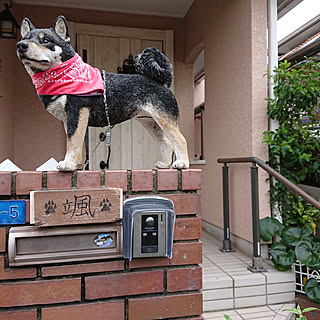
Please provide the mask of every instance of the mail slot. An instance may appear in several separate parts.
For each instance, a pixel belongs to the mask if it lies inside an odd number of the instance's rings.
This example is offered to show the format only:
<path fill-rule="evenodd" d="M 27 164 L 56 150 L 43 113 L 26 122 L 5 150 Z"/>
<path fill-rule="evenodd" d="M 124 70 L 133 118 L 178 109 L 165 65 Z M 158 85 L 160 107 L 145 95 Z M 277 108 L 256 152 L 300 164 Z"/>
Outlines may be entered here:
<path fill-rule="evenodd" d="M 129 199 L 124 202 L 123 213 L 123 256 L 131 261 L 132 258 L 155 257 L 167 257 L 171 258 L 172 254 L 173 237 L 175 220 L 174 206 L 172 201 L 168 199 L 160 197 L 136 197 L 138 198 Z"/>
<path fill-rule="evenodd" d="M 8 253 L 10 266 L 17 266 L 67 262 L 118 258 L 122 257 L 122 227 L 120 223 L 107 224 L 94 226 L 60 227 L 48 228 L 36 228 L 31 226 L 21 227 L 14 227 L 9 230 Z"/>

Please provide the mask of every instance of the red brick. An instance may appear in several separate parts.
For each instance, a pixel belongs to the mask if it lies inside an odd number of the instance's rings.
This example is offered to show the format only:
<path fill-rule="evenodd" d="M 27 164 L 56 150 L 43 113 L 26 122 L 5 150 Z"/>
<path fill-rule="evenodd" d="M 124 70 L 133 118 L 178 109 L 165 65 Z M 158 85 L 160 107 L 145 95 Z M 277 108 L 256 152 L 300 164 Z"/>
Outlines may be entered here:
<path fill-rule="evenodd" d="M 20 311 L 16 311 L 0 312 L 0 320 L 37 320 L 37 311 L 33 309 L 34 310 Z"/>
<path fill-rule="evenodd" d="M 132 269 L 139 268 L 158 267 L 163 266 L 167 266 L 171 263 L 170 262 L 169 258 L 145 258 L 143 259 L 133 259 L 133 260 L 129 262 L 129 268 Z"/>
<path fill-rule="evenodd" d="M 179 215 L 200 214 L 200 198 L 199 194 L 194 194 L 188 193 L 190 194 L 158 194 L 157 196 L 163 197 L 172 200 L 174 203 L 174 211 Z M 130 195 L 129 198 L 133 198 L 138 196 L 140 195 Z M 149 195 L 144 195 L 147 196 Z"/>
<path fill-rule="evenodd" d="M 30 191 L 35 190 L 41 190 L 42 188 L 42 172 L 32 171 L 21 171 L 16 173 L 16 194 L 19 195 L 26 195 L 30 193 Z"/>
<path fill-rule="evenodd" d="M 167 279 L 167 286 L 168 292 L 184 291 L 199 290 L 202 288 L 202 270 L 199 266 L 198 268 L 192 268 L 174 269 L 168 270 Z"/>
<path fill-rule="evenodd" d="M 200 198 L 199 194 L 175 194 L 171 195 L 167 194 L 169 195 L 160 195 L 171 200 L 174 202 L 174 210 L 177 214 L 181 215 L 186 214 L 200 214 Z"/>
<path fill-rule="evenodd" d="M 100 186 L 100 171 L 94 171 L 80 170 L 78 171 L 77 172 L 77 188 L 99 188 Z"/>
<path fill-rule="evenodd" d="M 202 293 L 196 293 L 194 294 L 182 294 L 178 295 L 162 296 L 146 298 L 134 299 L 129 299 L 129 309 L 128 320 L 140 320 L 161 319 L 178 317 L 189 316 L 197 316 L 202 314 Z"/>
<path fill-rule="evenodd" d="M 9 269 L 5 269 L 4 266 L 4 257 L 2 256 L 0 256 L 0 280 L 19 279 L 31 278 L 35 278 L 37 276 L 36 269 L 34 268 L 23 268 Z"/>
<path fill-rule="evenodd" d="M 153 271 L 135 272 L 100 276 L 86 277 L 85 282 L 85 297 L 90 300 L 102 298 L 123 296 L 132 295 L 163 292 L 163 270 Z"/>
<path fill-rule="evenodd" d="M 80 320 L 84 319 L 89 320 L 104 320 L 108 319 L 113 320 L 124 320 L 124 301 L 115 301 L 96 303 L 77 305 L 67 306 L 63 306 L 51 308 L 42 308 L 42 320 Z"/>
<path fill-rule="evenodd" d="M 178 188 L 178 174 L 177 170 L 173 169 L 160 169 L 162 170 L 157 170 L 157 175 L 158 179 L 157 183 L 157 187 L 159 191 L 172 190 L 177 190 Z"/>
<path fill-rule="evenodd" d="M 134 268 L 142 268 L 163 266 L 174 265 L 200 264 L 202 261 L 202 242 L 186 242 L 184 243 L 174 243 L 173 248 L 173 253 L 171 261 L 167 258 L 134 259 L 129 263 L 129 267 L 133 269 Z"/>
<path fill-rule="evenodd" d="M 0 252 L 5 252 L 6 250 L 6 229 L 4 228 L 0 228 Z"/>
<path fill-rule="evenodd" d="M 93 273 L 101 272 L 114 271 L 124 270 L 124 261 L 107 261 L 109 262 L 93 263 L 89 264 L 66 265 L 62 266 L 44 267 L 42 269 L 42 276 L 45 277 L 53 276 L 68 275 L 76 274 Z"/>
<path fill-rule="evenodd" d="M 58 189 L 67 189 L 71 188 L 71 179 L 72 173 L 70 172 L 59 172 L 49 171 L 51 172 L 47 172 L 47 189 L 51 190 Z"/>
<path fill-rule="evenodd" d="M 81 299 L 81 278 L 76 278 L 74 279 L 66 279 L 46 281 L 36 281 L 13 283 L 4 283 L 0 284 L 0 307 L 5 307 L 22 306 L 44 304 L 80 301 Z"/>
<path fill-rule="evenodd" d="M 174 248 L 172 257 L 170 261 L 170 265 L 178 265 L 197 264 L 201 264 L 202 262 L 202 242 L 198 241 L 200 242 L 188 242 L 174 243 L 173 248 Z"/>
<path fill-rule="evenodd" d="M 186 170 L 182 170 L 181 173 L 182 190 L 200 190 L 201 188 L 201 169 L 188 169 Z"/>
<path fill-rule="evenodd" d="M 173 255 L 171 261 L 170 259 L 170 264 L 173 265 L 181 265 L 194 264 L 198 264 L 202 263 L 202 243 L 200 242 L 195 242 L 187 243 L 189 242 L 184 242 L 182 243 L 175 243 L 174 246 Z"/>
<path fill-rule="evenodd" d="M 176 220 L 174 234 L 174 240 L 189 240 L 200 239 L 201 237 L 202 231 L 202 227 L 201 218 L 178 218 Z"/>
<path fill-rule="evenodd" d="M 25 222 L 28 223 L 30 222 L 30 200 L 25 200 Z"/>
<path fill-rule="evenodd" d="M 11 195 L 11 172 L 0 172 L 0 195 Z"/>
<path fill-rule="evenodd" d="M 106 171 L 105 172 L 105 186 L 109 188 L 122 188 L 124 192 L 127 191 L 127 171 L 125 170 L 108 170 Z"/>
<path fill-rule="evenodd" d="M 132 191 L 152 191 L 153 187 L 153 174 L 152 170 L 132 170 Z"/>

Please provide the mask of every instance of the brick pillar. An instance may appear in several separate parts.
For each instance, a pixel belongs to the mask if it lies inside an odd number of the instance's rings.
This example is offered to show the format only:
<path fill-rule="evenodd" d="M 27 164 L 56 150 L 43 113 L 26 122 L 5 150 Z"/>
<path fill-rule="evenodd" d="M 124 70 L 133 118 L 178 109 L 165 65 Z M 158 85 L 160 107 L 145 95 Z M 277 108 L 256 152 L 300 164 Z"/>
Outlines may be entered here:
<path fill-rule="evenodd" d="M 73 263 L 12 268 L 8 268 L 7 251 L 7 238 L 10 226 L 0 226 L 0 320 L 106 320 L 134 320 L 175 318 L 179 319 L 200 320 L 202 312 L 202 295 L 200 291 L 202 284 L 202 271 L 199 265 L 202 260 L 201 227 L 200 210 L 200 197 L 198 193 L 201 187 L 201 170 L 183 170 L 165 169 L 163 170 L 140 170 L 80 171 L 71 173 L 53 172 L 26 172 L 8 173 L 0 172 L 0 200 L 26 199 L 27 212 L 26 225 L 29 225 L 29 191 L 34 190 L 80 188 L 94 188 L 119 187 L 124 190 L 124 198 L 158 195 L 171 199 L 174 203 L 174 208 L 177 214 L 172 259 L 164 258 L 135 259 L 130 262 L 123 259 Z"/>

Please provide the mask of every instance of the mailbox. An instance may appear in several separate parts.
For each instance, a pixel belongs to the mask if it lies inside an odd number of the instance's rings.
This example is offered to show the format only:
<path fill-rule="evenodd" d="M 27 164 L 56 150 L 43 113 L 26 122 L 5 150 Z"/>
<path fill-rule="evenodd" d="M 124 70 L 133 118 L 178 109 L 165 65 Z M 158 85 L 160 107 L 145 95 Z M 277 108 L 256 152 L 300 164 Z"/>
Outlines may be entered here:
<path fill-rule="evenodd" d="M 129 199 L 124 202 L 123 211 L 123 256 L 131 261 L 132 258 L 155 257 L 172 257 L 172 251 L 174 228 L 176 214 L 173 210 L 174 206 L 172 201 L 168 199 L 160 197 L 136 197 L 138 198 Z"/>
<path fill-rule="evenodd" d="M 87 226 L 42 228 L 37 228 L 32 226 L 18 227 L 10 228 L 9 233 L 8 250 L 9 266 L 18 266 L 67 262 L 93 260 L 104 259 L 108 258 L 112 259 L 122 257 L 122 227 L 120 223 L 115 223 L 111 224 L 97 225 Z"/>

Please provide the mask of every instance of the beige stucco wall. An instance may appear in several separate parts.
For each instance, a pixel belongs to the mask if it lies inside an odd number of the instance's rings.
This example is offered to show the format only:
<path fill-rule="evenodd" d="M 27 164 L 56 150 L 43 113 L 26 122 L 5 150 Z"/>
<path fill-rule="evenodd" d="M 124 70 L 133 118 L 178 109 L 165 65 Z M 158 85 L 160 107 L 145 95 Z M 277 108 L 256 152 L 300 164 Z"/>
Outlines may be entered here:
<path fill-rule="evenodd" d="M 10 39 L 0 39 L 0 116 L 0 162 L 8 158 L 12 161 L 14 161 L 14 133 L 13 129 L 14 117 L 13 99 L 14 93 L 14 79 L 12 75 L 14 74 L 14 68 L 11 62 L 12 60 L 12 52 L 15 47 L 15 41 Z"/>
<path fill-rule="evenodd" d="M 33 170 L 51 157 L 62 160 L 65 152 L 65 139 L 62 124 L 52 116 L 45 111 L 38 97 L 29 77 L 16 57 L 15 46 L 6 47 L 8 57 L 8 67 L 15 68 L 15 72 L 8 74 L 9 81 L 14 81 L 19 91 L 12 95 L 12 101 L 6 105 L 6 112 L 15 117 L 15 120 L 11 127 L 14 132 L 13 143 L 9 138 L 9 134 L 4 134 L 4 139 L 10 146 L 14 145 L 14 162 L 24 170 Z M 191 88 L 184 85 L 184 78 L 192 72 L 191 66 L 184 67 L 184 30 L 183 19 L 114 13 L 76 9 L 21 5 L 14 5 L 12 11 L 19 22 L 26 16 L 38 27 L 52 27 L 56 17 L 62 14 L 70 21 L 93 24 L 156 29 L 170 29 L 174 30 L 175 59 L 174 63 L 175 73 L 175 91 L 181 112 L 181 129 L 188 141 L 193 141 L 193 132 L 187 129 L 192 125 L 192 109 L 187 107 L 191 104 L 187 90 Z M 8 150 L 4 148 L 3 157 L 7 157 Z M 4 53 L 0 51 L 0 59 Z"/>
<path fill-rule="evenodd" d="M 206 164 L 198 167 L 203 170 L 202 211 L 203 219 L 222 228 L 222 197 L 221 166 L 216 163 L 218 157 L 257 156 L 263 159 L 267 159 L 267 148 L 262 143 L 263 131 L 267 129 L 266 103 L 264 99 L 267 95 L 267 79 L 263 76 L 267 69 L 266 34 L 267 17 L 266 6 L 267 0 L 196 0 L 184 19 L 122 14 L 75 9 L 34 6 L 13 5 L 12 11 L 19 21 L 25 16 L 29 17 L 36 26 L 51 27 L 57 15 L 64 14 L 69 21 L 87 23 L 145 28 L 174 30 L 174 45 L 175 93 L 180 106 L 181 116 L 180 126 L 188 141 L 190 158 L 194 153 L 193 108 L 194 104 L 193 89 L 193 63 L 200 51 L 205 48 L 206 99 L 205 109 L 205 156 Z M 7 40 L 1 40 L 0 60 L 6 61 L 5 72 L 0 71 L 0 92 L 6 91 L 5 98 L 0 98 L 1 115 L 6 115 L 0 118 L 0 160 L 11 156 L 18 166 L 26 170 L 32 170 L 52 156 L 59 160 L 63 158 L 65 147 L 64 133 L 61 123 L 46 112 L 40 102 L 29 78 L 16 56 L 14 42 L 2 42 Z M 230 172 L 230 207 L 232 232 L 244 239 L 251 240 L 251 206 L 249 176 L 249 165 L 232 165 Z M 266 175 L 260 175 L 260 209 L 261 216 L 269 215 L 268 192 L 268 185 L 264 182 Z"/>
<path fill-rule="evenodd" d="M 222 213 L 222 180 L 221 165 L 217 164 L 217 158 L 232 157 L 257 156 L 265 160 L 267 159 L 267 147 L 262 143 L 263 131 L 267 129 L 266 103 L 264 99 L 267 95 L 267 80 L 264 76 L 267 69 L 267 14 L 266 1 L 246 0 L 229 1 L 219 0 L 198 0 L 193 5 L 186 18 L 186 61 L 192 63 L 201 49 L 205 49 L 205 137 L 204 141 L 205 165 L 193 166 L 203 169 L 203 186 L 201 195 L 202 213 L 203 219 L 217 226 L 222 227 L 223 218 Z M 238 236 L 247 240 L 252 240 L 251 220 L 250 173 L 249 164 L 235 164 L 229 169 L 230 179 L 230 201 L 231 231 Z M 266 175 L 262 173 L 260 168 L 260 215 L 265 216 L 270 214 L 268 198 L 268 186 L 265 181 Z"/>

